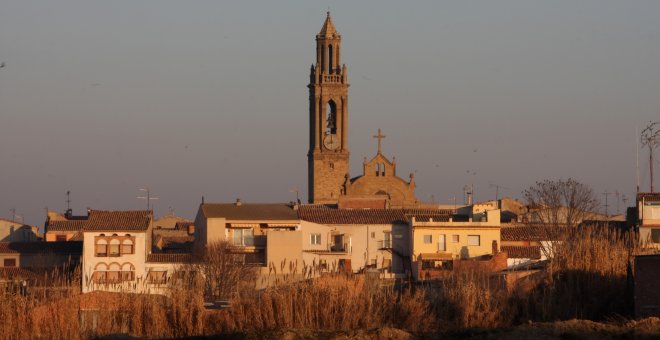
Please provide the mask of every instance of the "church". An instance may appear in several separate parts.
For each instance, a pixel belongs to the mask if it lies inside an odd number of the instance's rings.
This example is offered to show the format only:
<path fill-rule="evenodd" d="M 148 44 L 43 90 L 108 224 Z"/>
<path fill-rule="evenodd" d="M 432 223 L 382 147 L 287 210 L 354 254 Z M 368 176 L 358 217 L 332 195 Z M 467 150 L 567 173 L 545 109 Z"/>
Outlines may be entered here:
<path fill-rule="evenodd" d="M 363 164 L 363 174 L 352 178 L 349 173 L 350 155 L 348 141 L 348 95 L 347 68 L 345 64 L 341 64 L 341 36 L 336 29 L 329 12 L 321 30 L 316 36 L 316 63 L 311 66 L 309 89 L 309 123 L 308 182 L 309 203 L 315 204 L 336 205 L 340 208 L 413 208 L 421 205 L 415 195 L 415 183 L 413 174 L 406 180 L 396 175 L 396 162 L 394 158 L 390 160 L 382 153 L 381 142 L 385 137 L 380 130 L 374 138 L 378 138 L 378 150 L 376 155 L 369 160 L 365 157 Z"/>

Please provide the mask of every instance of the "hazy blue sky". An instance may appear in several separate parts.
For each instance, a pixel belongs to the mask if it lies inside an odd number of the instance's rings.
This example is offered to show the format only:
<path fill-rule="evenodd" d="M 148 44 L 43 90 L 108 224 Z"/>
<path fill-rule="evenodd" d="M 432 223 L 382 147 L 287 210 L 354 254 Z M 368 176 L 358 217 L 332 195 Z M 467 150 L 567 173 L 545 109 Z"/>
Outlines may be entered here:
<path fill-rule="evenodd" d="M 74 213 L 83 213 L 84 209 L 144 209 L 138 188 L 149 185 L 156 196 L 156 215 L 166 214 L 169 206 L 179 215 L 193 217 L 203 194 L 208 202 L 233 201 L 237 196 L 248 202 L 290 201 L 296 198 L 289 190 L 297 187 L 306 198 L 308 118 L 308 68 L 315 59 L 315 35 L 321 28 L 328 5 L 343 39 L 342 60 L 347 64 L 349 80 L 351 175 L 360 175 L 362 158 L 376 153 L 376 141 L 371 137 L 379 127 L 387 137 L 383 142 L 384 154 L 397 158 L 399 175 L 416 172 L 418 198 L 446 203 L 455 196 L 461 200 L 463 186 L 474 181 L 477 201 L 495 197 L 494 183 L 505 186 L 504 195 L 519 197 L 522 190 L 540 179 L 572 177 L 594 187 L 597 192 L 618 190 L 631 198 L 635 188 L 635 128 L 660 118 L 660 1 L 529 1 L 342 1 L 0 1 L 0 60 L 7 64 L 0 72 L 0 217 L 11 217 L 10 209 L 15 207 L 28 223 L 43 225 L 45 208 L 65 210 L 65 192 L 71 189 Z M 648 169 L 647 153 L 642 153 L 641 165 Z M 648 189 L 648 170 L 642 174 L 644 188 Z"/>

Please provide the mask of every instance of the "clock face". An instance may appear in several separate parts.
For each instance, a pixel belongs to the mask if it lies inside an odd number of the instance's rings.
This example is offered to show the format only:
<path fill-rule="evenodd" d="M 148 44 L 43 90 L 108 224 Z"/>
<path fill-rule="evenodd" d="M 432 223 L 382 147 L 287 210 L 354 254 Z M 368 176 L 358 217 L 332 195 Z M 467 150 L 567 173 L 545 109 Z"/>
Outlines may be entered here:
<path fill-rule="evenodd" d="M 325 147 L 326 148 L 330 150 L 334 150 L 338 148 L 339 146 L 339 138 L 334 134 L 327 134 L 325 138 L 323 143 Z"/>

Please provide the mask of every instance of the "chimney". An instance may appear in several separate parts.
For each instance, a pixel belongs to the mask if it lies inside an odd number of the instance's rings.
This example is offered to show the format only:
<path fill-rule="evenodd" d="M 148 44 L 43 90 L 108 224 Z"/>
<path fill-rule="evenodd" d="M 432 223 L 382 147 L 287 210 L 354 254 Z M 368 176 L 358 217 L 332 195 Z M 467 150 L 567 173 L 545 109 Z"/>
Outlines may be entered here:
<path fill-rule="evenodd" d="M 72 209 L 67 209 L 65 213 L 65 217 L 68 219 L 72 219 L 71 218 L 73 214 L 72 213 Z"/>
<path fill-rule="evenodd" d="M 237 198 L 235 204 L 237 206 L 241 206 L 242 204 L 241 199 L 239 198 Z"/>

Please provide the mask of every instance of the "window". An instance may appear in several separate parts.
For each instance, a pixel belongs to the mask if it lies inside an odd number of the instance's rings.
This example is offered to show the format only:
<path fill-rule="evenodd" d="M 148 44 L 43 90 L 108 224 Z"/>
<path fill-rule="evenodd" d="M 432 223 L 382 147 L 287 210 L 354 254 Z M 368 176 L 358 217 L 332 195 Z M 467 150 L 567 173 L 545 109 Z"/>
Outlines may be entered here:
<path fill-rule="evenodd" d="M 382 267 L 388 270 L 391 270 L 391 266 L 392 260 L 390 259 L 383 259 L 383 265 Z"/>
<path fill-rule="evenodd" d="M 424 235 L 424 244 L 432 244 L 432 235 Z"/>
<path fill-rule="evenodd" d="M 655 228 L 651 229 L 651 239 L 653 243 L 660 243 L 660 228 Z"/>
<path fill-rule="evenodd" d="M 446 251 L 446 235 L 442 234 L 438 236 L 438 251 Z"/>
<path fill-rule="evenodd" d="M 375 232 L 371 232 L 371 238 L 375 238 Z"/>
<path fill-rule="evenodd" d="M 458 235 L 452 235 L 452 242 L 455 243 L 459 243 L 460 241 L 460 236 Z"/>
<path fill-rule="evenodd" d="M 67 241 L 66 235 L 56 235 L 56 241 L 59 242 Z"/>
<path fill-rule="evenodd" d="M 98 239 L 96 242 L 95 249 L 96 247 L 95 252 L 97 257 L 103 257 L 107 256 L 107 241 L 104 239 Z"/>
<path fill-rule="evenodd" d="M 372 268 L 377 268 L 377 259 L 372 259 L 371 262 L 371 264 L 370 264 Z"/>
<path fill-rule="evenodd" d="M 234 232 L 233 241 L 234 245 L 241 246 L 254 246 L 254 241 L 253 230 L 251 229 L 234 229 L 233 234 Z"/>
<path fill-rule="evenodd" d="M 150 271 L 149 270 L 147 279 L 149 283 L 154 284 L 163 284 L 167 282 L 167 271 Z"/>
<path fill-rule="evenodd" d="M 311 234 L 310 237 L 310 243 L 314 245 L 320 245 L 321 243 L 321 234 Z"/>
<path fill-rule="evenodd" d="M 128 239 L 124 239 L 121 245 L 121 254 L 133 254 L 133 244 L 132 240 Z"/>
<path fill-rule="evenodd" d="M 480 244 L 480 235 L 468 235 L 467 240 L 468 246 L 479 246 Z"/>
<path fill-rule="evenodd" d="M 117 239 L 112 239 L 110 242 L 108 249 L 108 252 L 109 256 L 114 257 L 118 257 L 120 254 L 120 241 Z"/>
<path fill-rule="evenodd" d="M 4 259 L 3 264 L 4 267 L 16 267 L 16 259 Z"/>

